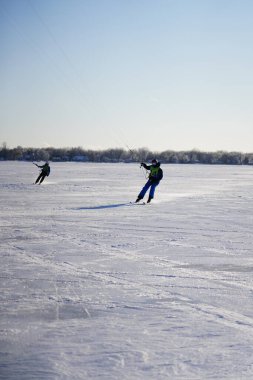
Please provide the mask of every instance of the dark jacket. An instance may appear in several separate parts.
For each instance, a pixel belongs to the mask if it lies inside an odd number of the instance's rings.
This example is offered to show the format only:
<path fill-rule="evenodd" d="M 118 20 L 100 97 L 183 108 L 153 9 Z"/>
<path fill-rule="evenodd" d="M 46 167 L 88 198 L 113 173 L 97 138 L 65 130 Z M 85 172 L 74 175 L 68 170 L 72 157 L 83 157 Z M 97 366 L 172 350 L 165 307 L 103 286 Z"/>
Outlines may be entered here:
<path fill-rule="evenodd" d="M 155 165 L 146 165 L 145 163 L 141 163 L 141 164 L 145 169 L 150 171 L 149 178 L 150 181 L 159 183 L 159 182 L 163 177 L 163 172 L 161 168 L 160 167 L 160 162 L 159 162 Z"/>
<path fill-rule="evenodd" d="M 45 163 L 45 164 L 41 166 L 37 165 L 39 168 L 42 168 L 42 171 L 41 171 L 44 175 L 49 176 L 50 172 L 50 167 L 48 163 Z"/>

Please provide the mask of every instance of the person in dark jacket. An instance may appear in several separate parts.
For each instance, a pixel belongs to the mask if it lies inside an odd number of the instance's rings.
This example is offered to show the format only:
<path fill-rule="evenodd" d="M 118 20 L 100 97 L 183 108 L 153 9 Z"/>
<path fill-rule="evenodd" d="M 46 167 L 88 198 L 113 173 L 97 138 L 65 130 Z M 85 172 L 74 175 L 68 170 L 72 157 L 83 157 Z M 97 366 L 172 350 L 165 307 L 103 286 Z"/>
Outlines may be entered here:
<path fill-rule="evenodd" d="M 163 172 L 161 168 L 160 167 L 160 162 L 159 162 L 155 159 L 153 159 L 151 165 L 146 165 L 145 163 L 141 163 L 141 167 L 142 165 L 146 170 L 150 171 L 149 178 L 147 182 L 144 187 L 143 187 L 136 200 L 136 203 L 143 199 L 145 195 L 149 188 L 150 188 L 148 201 L 147 201 L 149 204 L 154 197 L 155 190 L 163 176 Z"/>
<path fill-rule="evenodd" d="M 37 167 L 42 169 L 40 174 L 37 179 L 36 178 L 35 184 L 39 183 L 40 184 L 43 182 L 46 176 L 49 176 L 50 172 L 50 167 L 48 162 L 45 163 L 45 164 L 41 166 L 34 163 Z"/>

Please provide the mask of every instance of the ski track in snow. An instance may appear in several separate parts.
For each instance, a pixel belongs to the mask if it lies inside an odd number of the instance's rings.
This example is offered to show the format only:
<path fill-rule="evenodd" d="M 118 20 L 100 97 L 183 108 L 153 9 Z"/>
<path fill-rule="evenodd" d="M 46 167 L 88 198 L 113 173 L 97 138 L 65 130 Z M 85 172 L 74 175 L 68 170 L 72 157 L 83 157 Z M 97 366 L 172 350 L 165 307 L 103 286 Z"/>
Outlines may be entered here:
<path fill-rule="evenodd" d="M 252 232 L 253 222 L 252 189 L 252 168 L 231 166 L 163 165 L 164 179 L 157 189 L 156 198 L 152 204 L 141 207 L 130 205 L 145 182 L 137 165 L 127 164 L 94 164 L 52 163 L 52 173 L 40 187 L 32 184 L 37 172 L 31 164 L 18 162 L 1 162 L 0 186 L 1 196 L 1 272 L 0 379 L 106 379 L 110 380 L 151 379 L 253 379 L 253 311 L 252 307 L 253 283 Z"/>

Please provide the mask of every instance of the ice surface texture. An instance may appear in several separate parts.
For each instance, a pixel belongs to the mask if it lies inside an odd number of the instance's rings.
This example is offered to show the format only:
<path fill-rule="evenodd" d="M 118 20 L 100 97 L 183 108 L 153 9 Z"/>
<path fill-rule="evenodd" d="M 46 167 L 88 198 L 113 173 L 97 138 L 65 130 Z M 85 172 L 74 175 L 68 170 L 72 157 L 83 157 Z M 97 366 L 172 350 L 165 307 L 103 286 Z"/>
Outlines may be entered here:
<path fill-rule="evenodd" d="M 17 380 L 66 379 L 116 380 L 205 379 L 253 379 L 253 309 L 252 305 L 253 265 L 252 249 L 253 213 L 253 183 L 252 168 L 236 166 L 163 165 L 164 178 L 157 190 L 154 202 L 144 207 L 131 207 L 128 202 L 134 200 L 146 180 L 136 164 L 51 163 L 52 173 L 41 186 L 32 185 L 37 173 L 32 164 L 19 162 L 0 162 L 1 248 L 1 313 L 0 378 Z"/>

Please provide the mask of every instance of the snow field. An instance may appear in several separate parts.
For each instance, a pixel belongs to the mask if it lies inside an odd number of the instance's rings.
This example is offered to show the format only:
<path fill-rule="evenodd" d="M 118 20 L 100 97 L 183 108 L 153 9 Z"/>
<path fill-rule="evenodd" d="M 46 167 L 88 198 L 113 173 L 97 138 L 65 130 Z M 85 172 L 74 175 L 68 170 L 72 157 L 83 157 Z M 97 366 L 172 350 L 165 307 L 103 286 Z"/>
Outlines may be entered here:
<path fill-rule="evenodd" d="M 253 379 L 253 340 L 252 275 L 253 269 L 252 246 L 253 208 L 252 203 L 252 167 L 184 165 L 163 165 L 164 178 L 157 189 L 155 201 L 149 205 L 130 205 L 145 182 L 144 172 L 135 164 L 51 163 L 51 174 L 42 185 L 32 185 L 38 173 L 33 164 L 20 162 L 0 162 L 1 213 L 1 310 L 0 379 L 100 379 L 121 380 L 206 379 Z"/>

